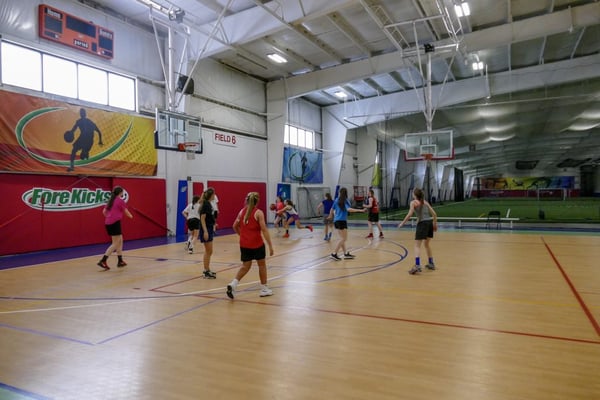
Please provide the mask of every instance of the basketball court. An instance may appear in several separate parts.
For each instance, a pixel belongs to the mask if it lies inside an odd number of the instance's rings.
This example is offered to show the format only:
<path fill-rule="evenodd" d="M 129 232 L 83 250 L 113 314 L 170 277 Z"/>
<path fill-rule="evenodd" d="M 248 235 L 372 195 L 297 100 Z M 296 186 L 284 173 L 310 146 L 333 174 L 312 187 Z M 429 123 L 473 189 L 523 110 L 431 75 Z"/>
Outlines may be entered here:
<path fill-rule="evenodd" d="M 237 236 L 223 232 L 215 239 L 211 268 L 217 272 L 217 280 L 202 280 L 202 251 L 189 256 L 180 242 L 125 249 L 126 268 L 115 268 L 115 257 L 109 258 L 110 271 L 103 271 L 95 265 L 101 252 L 0 270 L 1 380 L 0 399 L 190 399 L 205 398 L 240 399 L 540 399 L 588 399 L 600 397 L 600 276 L 596 267 L 600 252 L 600 236 L 596 233 L 489 231 L 440 229 L 432 243 L 437 270 L 408 275 L 414 262 L 413 229 L 385 225 L 385 239 L 366 240 L 366 225 L 350 225 L 348 246 L 357 259 L 337 261 L 328 258 L 336 240 L 325 242 L 320 227 L 313 233 L 294 231 L 288 240 L 271 231 L 276 255 L 267 259 L 271 297 L 260 298 L 256 265 L 241 282 L 234 301 L 225 296 L 225 288 L 240 267 Z"/>

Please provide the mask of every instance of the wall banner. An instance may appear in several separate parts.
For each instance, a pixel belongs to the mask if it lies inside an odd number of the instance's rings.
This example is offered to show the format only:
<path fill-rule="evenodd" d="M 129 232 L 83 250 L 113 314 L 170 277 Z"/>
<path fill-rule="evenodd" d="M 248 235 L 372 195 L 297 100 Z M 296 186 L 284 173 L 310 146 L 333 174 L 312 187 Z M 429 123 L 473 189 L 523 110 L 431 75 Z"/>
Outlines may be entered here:
<path fill-rule="evenodd" d="M 283 157 L 283 163 L 282 182 L 289 182 L 308 183 L 313 184 L 323 184 L 323 178 L 322 153 L 295 148 L 285 147 Z"/>
<path fill-rule="evenodd" d="M 573 189 L 575 185 L 575 176 L 553 176 L 551 177 L 539 177 L 499 178 L 501 177 L 495 178 L 491 177 L 481 178 L 481 189 L 524 190 L 551 189 L 558 189 L 562 188 L 567 189 Z"/>
<path fill-rule="evenodd" d="M 133 215 L 134 219 L 124 218 L 122 222 L 125 241 L 138 239 L 165 236 L 168 232 L 166 225 L 166 196 L 157 194 L 166 193 L 166 181 L 158 178 L 153 179 L 132 177 L 83 177 L 63 175 L 5 174 L 0 173 L 0 239 L 0 256 L 21 253 L 102 243 L 110 243 L 110 237 L 105 230 L 103 210 L 115 185 L 123 187 L 128 208 Z M 0 257 L 0 270 L 2 262 Z"/>
<path fill-rule="evenodd" d="M 53 100 L 0 90 L 0 171 L 16 172 L 108 176 L 155 176 L 157 169 L 157 152 L 154 146 L 155 119 L 79 106 Z"/>

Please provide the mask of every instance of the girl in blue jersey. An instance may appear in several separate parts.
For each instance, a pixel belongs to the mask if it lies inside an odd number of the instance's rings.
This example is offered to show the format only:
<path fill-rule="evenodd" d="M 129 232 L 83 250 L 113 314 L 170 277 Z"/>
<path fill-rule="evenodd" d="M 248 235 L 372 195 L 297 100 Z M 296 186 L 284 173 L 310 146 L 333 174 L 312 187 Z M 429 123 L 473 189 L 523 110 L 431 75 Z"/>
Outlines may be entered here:
<path fill-rule="evenodd" d="M 343 252 L 344 259 L 352 259 L 356 257 L 348 252 L 345 245 L 347 238 L 347 218 L 349 212 L 364 212 L 364 209 L 360 209 L 352 208 L 348 196 L 346 187 L 340 188 L 338 197 L 334 201 L 329 216 L 333 221 L 335 229 L 339 232 L 340 239 L 336 245 L 334 253 L 331 253 L 330 257 L 337 261 L 341 260 L 337 253 L 341 249 Z"/>
<path fill-rule="evenodd" d="M 333 201 L 332 197 L 330 193 L 325 193 L 325 199 L 318 205 L 317 210 L 318 213 L 322 213 L 323 218 L 324 230 L 324 240 L 329 241 L 333 232 L 333 221 L 329 217 L 330 212 L 333 205 Z"/>

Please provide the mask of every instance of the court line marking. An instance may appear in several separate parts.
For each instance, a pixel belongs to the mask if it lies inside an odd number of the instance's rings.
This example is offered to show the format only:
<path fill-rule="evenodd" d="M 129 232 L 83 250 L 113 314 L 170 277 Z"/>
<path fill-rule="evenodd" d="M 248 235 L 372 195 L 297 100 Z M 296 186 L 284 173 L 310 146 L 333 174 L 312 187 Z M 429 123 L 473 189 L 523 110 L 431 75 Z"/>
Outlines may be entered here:
<path fill-rule="evenodd" d="M 541 239 L 543 243 L 554 262 L 559 271 L 562 275 L 567 284 L 586 315 L 592 326 L 595 330 L 597 335 L 600 336 L 600 326 L 592 313 L 577 290 L 566 272 L 548 244 L 544 239 L 542 235 Z"/>
<path fill-rule="evenodd" d="M 334 314 L 412 323 L 419 324 L 481 331 L 547 339 L 592 344 L 600 344 L 600 341 L 564 337 L 506 330 L 485 328 L 473 326 L 393 317 L 349 312 L 306 307 L 301 307 L 277 304 L 253 300 L 248 300 L 238 299 L 237 302 L 241 302 L 280 307 L 285 307 Z M 87 343 L 93 345 L 102 344 L 127 335 L 145 328 L 193 311 L 217 302 L 227 300 L 221 296 L 214 298 L 208 294 L 215 291 L 224 289 L 222 288 L 214 288 L 205 290 L 173 295 L 159 296 L 131 299 L 129 297 L 127 302 L 153 299 L 182 297 L 191 295 L 212 298 L 213 300 L 181 311 L 138 327 L 104 339 L 96 343 Z M 322 261 L 299 270 L 295 269 L 285 274 L 280 274 L 272 279 L 276 279 L 298 273 L 303 272 L 332 261 L 328 261 L 328 256 L 317 259 Z M 60 336 L 53 335 L 51 336 L 59 339 L 76 341 L 82 343 L 86 343 L 81 341 Z M 317 283 L 340 279 L 344 277 L 335 277 L 317 281 Z M 371 270 L 345 276 L 346 277 L 363 274 L 367 272 L 373 272 L 372 268 Z M 114 302 L 104 303 L 101 305 L 120 304 L 119 300 Z M 255 285 L 257 281 L 253 282 L 249 282 L 242 285 Z M 555 260 L 559 268 L 562 268 L 556 259 Z M 399 261 L 388 263 L 392 265 Z M 554 257 L 550 249 L 548 249 L 553 257 Z M 15 328 L 10 326 L 5 326 L 8 328 Z M 33 333 L 37 331 L 27 330 Z M 401 244 L 397 245 L 404 248 Z"/>

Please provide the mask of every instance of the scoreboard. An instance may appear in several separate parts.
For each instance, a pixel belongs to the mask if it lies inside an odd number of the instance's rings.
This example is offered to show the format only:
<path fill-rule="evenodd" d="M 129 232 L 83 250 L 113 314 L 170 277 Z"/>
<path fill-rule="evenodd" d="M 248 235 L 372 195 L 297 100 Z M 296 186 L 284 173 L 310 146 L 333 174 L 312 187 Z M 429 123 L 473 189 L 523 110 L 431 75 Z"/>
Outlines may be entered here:
<path fill-rule="evenodd" d="M 107 29 L 44 4 L 39 4 L 39 36 L 107 59 L 112 59 L 114 52 L 114 32 Z"/>

